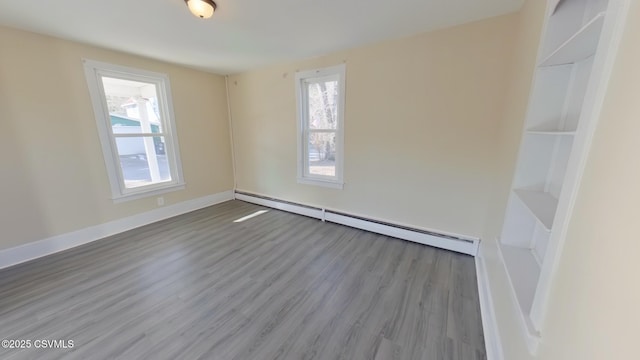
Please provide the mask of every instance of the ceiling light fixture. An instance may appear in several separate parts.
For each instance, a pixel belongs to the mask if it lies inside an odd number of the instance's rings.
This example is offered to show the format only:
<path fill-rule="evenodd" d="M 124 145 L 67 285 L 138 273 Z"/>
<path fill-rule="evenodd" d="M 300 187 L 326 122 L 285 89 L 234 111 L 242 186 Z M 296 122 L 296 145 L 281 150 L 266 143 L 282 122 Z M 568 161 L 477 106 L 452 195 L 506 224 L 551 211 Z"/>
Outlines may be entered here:
<path fill-rule="evenodd" d="M 211 17 L 214 13 L 217 7 L 216 3 L 211 0 L 184 0 L 190 10 L 195 16 L 203 19 L 207 19 Z"/>

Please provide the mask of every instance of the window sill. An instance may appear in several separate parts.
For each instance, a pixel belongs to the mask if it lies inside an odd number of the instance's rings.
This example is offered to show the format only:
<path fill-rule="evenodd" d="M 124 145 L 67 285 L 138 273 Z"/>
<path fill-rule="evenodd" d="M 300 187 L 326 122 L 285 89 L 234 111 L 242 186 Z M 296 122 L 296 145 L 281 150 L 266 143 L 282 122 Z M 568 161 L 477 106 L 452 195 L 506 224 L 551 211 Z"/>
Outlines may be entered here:
<path fill-rule="evenodd" d="M 152 196 L 171 192 L 185 189 L 186 183 L 181 183 L 173 184 L 157 188 L 126 194 L 120 195 L 113 195 L 112 199 L 114 203 L 120 203 L 140 199 Z"/>
<path fill-rule="evenodd" d="M 313 185 L 342 190 L 344 186 L 344 182 L 331 181 L 316 179 L 302 178 L 298 178 L 298 183 L 310 185 Z"/>

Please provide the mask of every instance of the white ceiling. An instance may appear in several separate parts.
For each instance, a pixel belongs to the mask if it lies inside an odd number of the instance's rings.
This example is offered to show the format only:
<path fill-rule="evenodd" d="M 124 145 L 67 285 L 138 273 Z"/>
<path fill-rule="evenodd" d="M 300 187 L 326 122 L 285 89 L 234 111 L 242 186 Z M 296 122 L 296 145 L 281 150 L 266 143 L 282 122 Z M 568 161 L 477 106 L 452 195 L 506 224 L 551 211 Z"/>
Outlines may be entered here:
<path fill-rule="evenodd" d="M 198 19 L 191 14 L 183 0 L 81 0 L 27 1 L 0 1 L 0 24 L 132 53 L 223 74 L 235 73 L 277 62 L 312 57 L 381 40 L 405 36 L 512 12 L 520 8 L 523 0 L 258 0 L 216 0 L 218 9 L 213 17 L 207 20 Z"/>

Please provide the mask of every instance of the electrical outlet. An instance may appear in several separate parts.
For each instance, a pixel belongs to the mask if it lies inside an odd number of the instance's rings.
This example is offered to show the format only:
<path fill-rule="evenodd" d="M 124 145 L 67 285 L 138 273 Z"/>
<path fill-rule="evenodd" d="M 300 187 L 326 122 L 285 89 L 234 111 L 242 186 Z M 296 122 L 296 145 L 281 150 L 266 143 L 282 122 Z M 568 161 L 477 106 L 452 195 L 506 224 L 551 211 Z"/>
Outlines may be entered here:
<path fill-rule="evenodd" d="M 158 197 L 157 200 L 157 205 L 159 206 L 163 206 L 164 204 L 164 197 Z"/>

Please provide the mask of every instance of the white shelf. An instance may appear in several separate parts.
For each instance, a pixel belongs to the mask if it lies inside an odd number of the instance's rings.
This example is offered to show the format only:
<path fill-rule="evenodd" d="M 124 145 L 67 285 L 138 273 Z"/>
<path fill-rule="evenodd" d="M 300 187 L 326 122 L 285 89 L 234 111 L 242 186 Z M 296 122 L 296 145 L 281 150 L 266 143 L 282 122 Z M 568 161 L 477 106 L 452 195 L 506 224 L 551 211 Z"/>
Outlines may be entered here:
<path fill-rule="evenodd" d="M 530 333 L 535 334 L 536 332 L 528 319 L 528 315 L 531 310 L 541 270 L 540 266 L 536 260 L 531 249 L 512 246 L 499 243 L 499 251 L 510 281 L 512 287 L 512 291 L 516 299 L 528 329 Z"/>
<path fill-rule="evenodd" d="M 553 9 L 552 11 L 552 15 L 553 14 L 557 11 L 560 4 L 563 0 L 552 0 L 551 9 Z"/>
<path fill-rule="evenodd" d="M 575 131 L 571 130 L 544 130 L 533 129 L 525 131 L 527 134 L 538 135 L 542 135 L 561 136 L 571 136 L 575 135 Z"/>
<path fill-rule="evenodd" d="M 574 63 L 585 59 L 594 54 L 597 48 L 602 27 L 604 23 L 605 13 L 603 12 L 598 14 L 566 41 L 563 43 L 540 63 L 539 66 L 548 66 L 568 64 Z"/>
<path fill-rule="evenodd" d="M 546 192 L 522 189 L 515 189 L 514 192 L 525 205 L 533 215 L 547 231 L 550 231 L 552 227 L 557 207 L 558 200 L 550 194 Z"/>

